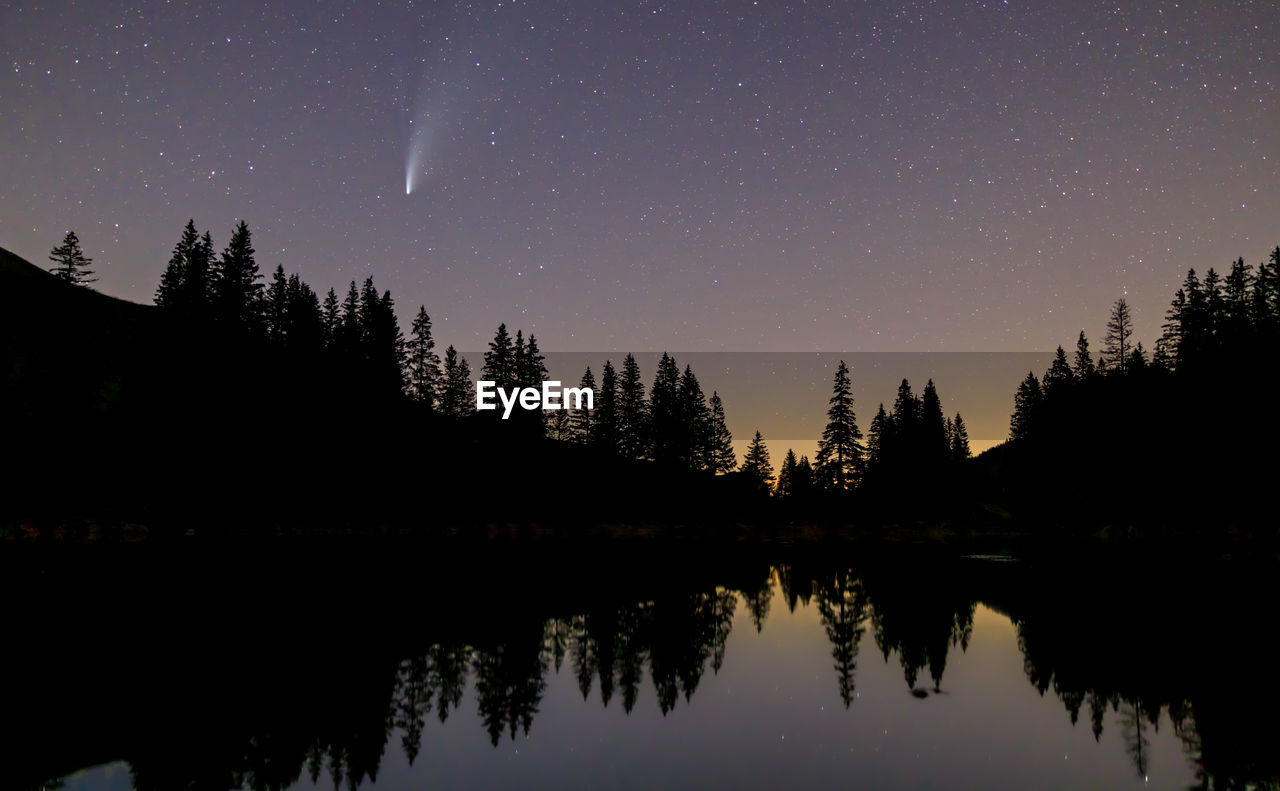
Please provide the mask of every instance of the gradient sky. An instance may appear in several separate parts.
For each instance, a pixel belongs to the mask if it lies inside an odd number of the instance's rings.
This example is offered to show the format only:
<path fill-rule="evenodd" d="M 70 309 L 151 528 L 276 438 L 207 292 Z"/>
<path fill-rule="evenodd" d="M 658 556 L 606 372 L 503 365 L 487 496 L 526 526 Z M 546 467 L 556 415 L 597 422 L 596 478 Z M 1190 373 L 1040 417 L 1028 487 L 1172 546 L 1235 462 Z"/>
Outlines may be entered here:
<path fill-rule="evenodd" d="M 321 291 L 370 275 L 397 298 L 403 320 L 424 303 L 444 344 L 481 349 L 500 320 L 537 333 L 545 350 L 1000 351 L 1050 349 L 1084 328 L 1099 341 L 1110 302 L 1127 294 L 1148 346 L 1186 268 L 1260 260 L 1280 239 L 1279 10 L 1272 2 L 849 2 L 639 2 L 199 3 L 101 1 L 0 4 L 0 244 L 40 265 L 67 229 L 76 229 L 107 293 L 147 303 L 188 216 L 222 248 L 237 218 L 249 221 L 264 272 L 282 263 Z"/>

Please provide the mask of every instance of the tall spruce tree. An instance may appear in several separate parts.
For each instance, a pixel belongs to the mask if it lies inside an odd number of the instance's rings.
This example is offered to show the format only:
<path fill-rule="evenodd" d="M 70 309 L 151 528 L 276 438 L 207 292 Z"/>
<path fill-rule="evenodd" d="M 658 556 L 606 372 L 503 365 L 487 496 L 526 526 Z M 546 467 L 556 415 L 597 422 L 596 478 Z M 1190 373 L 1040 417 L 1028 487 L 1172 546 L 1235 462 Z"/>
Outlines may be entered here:
<path fill-rule="evenodd" d="M 1081 330 L 1077 339 L 1076 350 L 1074 359 L 1073 372 L 1077 381 L 1084 382 L 1092 379 L 1095 373 L 1095 367 L 1088 341 L 1083 330 Z"/>
<path fill-rule="evenodd" d="M 618 423 L 619 449 L 622 456 L 628 459 L 639 459 L 648 457 L 649 449 L 647 440 L 649 435 L 648 420 L 648 405 L 638 364 L 633 354 L 629 353 L 625 357 L 618 386 Z"/>
<path fill-rule="evenodd" d="M 250 231 L 245 221 L 241 220 L 233 232 L 227 247 L 223 250 L 213 277 L 212 289 L 215 314 L 219 320 L 248 332 L 256 334 L 262 330 L 263 292 L 262 276 L 257 265 Z"/>
<path fill-rule="evenodd" d="M 187 285 L 188 270 L 200 244 L 200 238 L 193 219 L 189 219 L 164 271 L 154 299 L 156 305 L 176 312 L 184 312 L 188 310 L 186 300 L 189 292 Z"/>
<path fill-rule="evenodd" d="M 863 471 L 863 448 L 861 444 L 862 435 L 856 423 L 848 365 L 841 359 L 835 374 L 832 393 L 827 413 L 828 421 L 818 446 L 816 462 L 825 484 L 834 492 L 846 492 L 856 485 Z"/>
<path fill-rule="evenodd" d="M 682 464 L 689 469 L 697 471 L 709 468 L 710 424 L 710 414 L 705 397 L 691 366 L 686 365 L 680 379 L 677 397 L 678 403 L 679 433 L 679 457 Z"/>
<path fill-rule="evenodd" d="M 949 440 L 945 426 L 945 421 L 938 393 L 932 379 L 929 379 L 922 393 L 921 400 L 921 431 L 922 445 L 919 451 L 921 461 L 937 466 L 947 459 L 949 448 Z"/>
<path fill-rule="evenodd" d="M 714 390 L 709 402 L 709 446 L 708 450 L 710 471 L 715 475 L 733 471 L 737 465 L 736 457 L 732 444 L 732 437 L 727 426 L 723 401 Z"/>
<path fill-rule="evenodd" d="M 867 475 L 873 474 L 883 466 L 883 458 L 882 441 L 888 426 L 889 419 L 883 403 L 879 403 L 879 409 L 869 424 L 866 447 L 867 461 Z"/>
<path fill-rule="evenodd" d="M 408 389 L 410 398 L 430 410 L 436 409 L 442 393 L 443 387 L 439 356 L 434 352 L 435 344 L 432 334 L 432 323 L 423 305 L 419 310 L 412 323 L 410 337 L 406 345 Z"/>
<path fill-rule="evenodd" d="M 594 418 L 595 408 L 598 403 L 599 393 L 594 375 L 589 365 L 580 380 L 578 385 L 580 389 L 592 391 L 593 395 L 592 403 L 593 408 L 589 409 L 583 406 L 572 411 L 571 422 L 571 434 L 574 441 L 580 444 L 590 446 L 594 444 L 595 439 L 594 432 L 596 427 Z"/>
<path fill-rule="evenodd" d="M 793 449 L 789 449 L 779 470 L 774 494 L 780 498 L 792 498 L 795 493 L 795 480 L 797 473 L 798 461 Z"/>
<path fill-rule="evenodd" d="M 971 457 L 970 445 L 966 427 L 961 414 L 957 412 L 952 423 L 950 454 L 953 461 L 963 461 Z"/>
<path fill-rule="evenodd" d="M 610 454 L 619 453 L 621 448 L 618 385 L 616 373 L 611 361 L 606 360 L 602 370 L 600 388 L 594 400 L 596 409 L 593 442 L 594 446 Z"/>
<path fill-rule="evenodd" d="M 85 286 L 96 281 L 93 271 L 88 268 L 92 260 L 84 255 L 78 238 L 74 231 L 67 231 L 61 244 L 53 247 L 48 257 L 55 265 L 48 270 L 61 280 L 76 285 Z"/>
<path fill-rule="evenodd" d="M 1027 376 L 1020 385 L 1015 395 L 1015 404 L 1013 414 L 1011 418 L 1010 437 L 1016 440 L 1028 438 L 1034 434 L 1036 420 L 1042 400 L 1042 391 L 1040 385 L 1033 372 L 1029 372 Z"/>
<path fill-rule="evenodd" d="M 651 433 L 649 442 L 654 460 L 666 464 L 675 463 L 679 456 L 680 446 L 680 428 L 678 396 L 680 373 L 676 360 L 664 351 L 658 365 L 649 399 L 649 426 Z"/>
<path fill-rule="evenodd" d="M 474 411 L 475 402 L 471 379 L 471 369 L 466 359 L 459 356 L 451 344 L 446 350 L 444 362 L 444 377 L 440 411 L 444 414 L 453 417 L 462 417 Z"/>
<path fill-rule="evenodd" d="M 515 353 L 515 346 L 507 330 L 505 323 L 501 323 L 484 356 L 482 371 L 482 378 L 488 381 L 493 381 L 497 387 L 509 389 L 515 386 L 517 377 Z"/>
<path fill-rule="evenodd" d="M 342 320 L 339 302 L 334 289 L 330 287 L 322 306 L 322 316 L 324 335 L 325 348 L 331 350 L 336 348 L 341 329 Z"/>
<path fill-rule="evenodd" d="M 1068 361 L 1063 347 L 1058 345 L 1054 359 L 1042 380 L 1045 398 L 1051 398 L 1063 391 L 1074 381 L 1074 374 Z"/>
<path fill-rule="evenodd" d="M 272 275 L 270 285 L 266 288 L 265 307 L 266 335 L 274 343 L 283 345 L 287 328 L 288 302 L 288 279 L 282 265 L 278 264 Z"/>
<path fill-rule="evenodd" d="M 741 470 L 743 474 L 759 488 L 766 491 L 770 489 L 774 473 L 770 460 L 769 453 L 759 430 L 757 429 L 745 455 Z"/>

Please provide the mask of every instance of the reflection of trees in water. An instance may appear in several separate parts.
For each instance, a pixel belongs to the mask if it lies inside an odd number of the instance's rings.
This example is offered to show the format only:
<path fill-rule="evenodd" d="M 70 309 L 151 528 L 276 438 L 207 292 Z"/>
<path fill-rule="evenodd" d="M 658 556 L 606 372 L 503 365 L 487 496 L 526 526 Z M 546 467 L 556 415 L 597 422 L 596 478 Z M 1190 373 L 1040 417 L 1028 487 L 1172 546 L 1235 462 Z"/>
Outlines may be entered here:
<path fill-rule="evenodd" d="M 1203 788 L 1276 787 L 1275 724 L 1258 726 L 1277 701 L 1273 690 L 1248 690 L 1235 662 L 1241 654 L 1262 656 L 1258 638 L 1237 645 L 1211 635 L 1249 635 L 1250 618 L 1238 613 L 1203 636 L 1187 634 L 1186 623 L 1207 623 L 1220 610 L 1174 602 L 1164 620 L 1138 622 L 1111 602 L 1138 600 L 1134 591 L 1087 590 L 1052 579 L 975 579 L 937 562 L 884 567 L 866 573 L 798 564 L 757 567 L 734 579 L 734 588 L 667 587 L 640 601 L 613 600 L 574 615 L 547 618 L 525 604 L 502 605 L 475 618 L 458 618 L 466 629 L 492 621 L 480 637 L 432 642 L 395 661 L 385 652 L 366 660 L 358 650 L 290 681 L 301 690 L 328 689 L 328 695 L 286 692 L 278 712 L 208 726 L 201 736 L 128 756 L 139 791 L 182 786 L 233 786 L 262 791 L 287 788 L 305 774 L 317 783 L 324 777 L 336 788 L 355 789 L 377 778 L 387 743 L 394 738 L 411 765 L 419 758 L 432 714 L 442 723 L 459 707 L 472 678 L 478 716 L 491 744 L 530 733 L 547 687 L 547 673 L 565 668 L 586 701 L 595 694 L 605 708 L 617 697 L 628 714 L 635 707 L 647 672 L 663 714 L 692 699 L 708 669 L 721 670 L 739 599 L 757 633 L 765 627 L 775 595 L 790 609 L 813 604 L 828 639 L 839 698 L 847 709 L 852 705 L 861 642 L 869 630 L 886 662 L 896 655 L 909 690 L 922 697 L 932 693 L 916 686 L 927 668 L 933 691 L 940 691 L 950 651 L 968 649 L 978 599 L 1012 619 L 1028 682 L 1043 694 L 1053 691 L 1074 724 L 1085 718 L 1096 739 L 1113 727 L 1136 773 L 1145 775 L 1151 759 L 1152 736 L 1166 712 Z"/>
<path fill-rule="evenodd" d="M 840 697 L 846 709 L 850 707 L 854 694 L 854 682 L 859 645 L 865 630 L 864 625 L 868 612 L 868 606 L 861 582 L 849 572 L 838 575 L 827 584 L 818 586 L 816 591 L 817 607 L 828 638 L 831 643 Z"/>

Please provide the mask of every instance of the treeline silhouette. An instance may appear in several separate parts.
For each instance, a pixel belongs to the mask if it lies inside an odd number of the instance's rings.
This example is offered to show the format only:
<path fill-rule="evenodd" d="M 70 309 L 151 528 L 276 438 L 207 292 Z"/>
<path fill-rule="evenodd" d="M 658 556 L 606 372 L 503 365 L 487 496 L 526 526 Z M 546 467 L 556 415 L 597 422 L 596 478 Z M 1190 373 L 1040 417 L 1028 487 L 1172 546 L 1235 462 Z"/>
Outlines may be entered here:
<path fill-rule="evenodd" d="M 1280 348 L 1280 250 L 1277 246 L 1255 270 L 1239 258 L 1224 280 L 1212 267 L 1201 281 L 1193 268 L 1175 294 L 1152 355 L 1133 339 L 1133 316 L 1125 298 L 1117 300 L 1111 309 L 1103 345 L 1095 360 L 1085 333 L 1081 330 L 1070 358 L 1061 346 L 1041 378 L 1030 371 L 1015 393 L 1009 443 L 987 455 L 988 481 L 1008 495 L 1013 508 L 1025 516 L 1052 522 L 1104 518 L 1123 525 L 1193 525 L 1219 529 L 1227 525 L 1275 534 L 1266 493 L 1277 469 L 1272 449 L 1280 438 L 1265 391 L 1268 363 Z"/>
<path fill-rule="evenodd" d="M 773 606 L 814 607 L 829 641 L 833 692 L 847 709 L 857 707 L 858 666 L 869 646 L 902 669 L 902 694 L 922 698 L 948 693 L 946 665 L 969 646 L 978 602 L 1009 616 L 1015 627 L 1028 681 L 1043 694 L 1053 691 L 1073 723 L 1083 719 L 1098 739 L 1107 727 L 1119 727 L 1136 774 L 1145 775 L 1149 732 L 1168 716 L 1205 787 L 1241 787 L 1275 781 L 1280 771 L 1274 752 L 1276 692 L 1238 669 L 1265 654 L 1266 635 L 1242 601 L 1270 601 L 1276 584 L 1264 569 L 1179 562 L 1091 564 L 1078 558 L 1026 563 L 968 561 L 916 553 L 871 556 L 855 569 L 824 556 L 796 553 L 779 563 L 757 554 L 677 557 L 654 573 L 664 554 L 641 551 L 624 565 L 548 582 L 543 561 L 523 551 L 462 558 L 425 581 L 408 573 L 418 562 L 404 556 L 355 570 L 345 557 L 315 557 L 283 573 L 277 551 L 267 550 L 251 559 L 225 554 L 241 585 L 230 590 L 211 585 L 222 572 L 181 557 L 166 568 L 134 554 L 107 572 L 92 559 L 44 568 L 38 562 L 11 576 L 13 587 L 36 577 L 55 584 L 69 575 L 127 579 L 91 606 L 71 607 L 74 589 L 55 587 L 12 619 L 11 634 L 25 650 L 2 657 L 6 677 L 23 677 L 0 714 L 0 733 L 15 759 L 4 766 L 5 787 L 28 788 L 85 765 L 127 760 L 137 788 L 206 787 L 287 788 L 305 776 L 354 789 L 376 780 L 391 748 L 415 763 L 434 722 L 450 722 L 470 696 L 481 727 L 494 746 L 532 733 L 551 673 L 566 673 L 586 700 L 632 712 L 646 686 L 663 714 L 693 701 L 703 679 L 732 660 L 725 651 L 738 611 L 758 632 L 767 628 Z M 101 612 L 158 585 L 185 602 L 191 621 L 158 629 L 171 610 L 150 602 L 114 623 Z M 1135 619 L 1132 602 L 1162 598 Z M 70 651 L 52 632 L 66 634 L 84 648 Z M 353 617 L 363 625 L 355 634 L 338 628 Z M 1202 587 L 1167 582 L 1194 577 Z"/>
<path fill-rule="evenodd" d="M 1280 246 L 1255 270 L 1240 258 L 1223 279 L 1211 268 L 1202 281 L 1193 269 L 1177 292 L 1153 355 L 1133 339 L 1133 316 L 1125 299 L 1115 302 L 1097 360 L 1082 330 L 1070 358 L 1061 346 L 1043 377 L 1030 371 L 1015 393 L 1009 442 L 973 461 L 964 417 L 947 413 L 932 379 L 918 395 L 904 378 L 889 409 L 881 402 L 863 434 L 854 405 L 850 368 L 842 360 L 835 371 L 825 426 L 813 460 L 789 450 L 777 469 L 757 428 L 739 466 L 719 392 L 706 396 L 692 368 L 664 351 L 648 389 L 634 354 L 584 371 L 576 385 L 595 391 L 594 409 L 514 410 L 510 420 L 476 410 L 472 366 L 451 344 L 440 357 L 426 306 L 418 307 L 407 338 L 399 327 L 394 298 L 368 277 L 324 296 L 279 265 L 263 283 L 247 223 L 239 222 L 221 253 L 192 220 L 185 227 L 156 289 L 157 315 L 134 315 L 113 331 L 133 344 L 93 338 L 100 314 L 57 327 L 40 313 L 56 300 L 16 301 L 15 333 L 48 334 L 10 363 L 3 404 L 25 420 L 18 433 L 39 469 L 66 463 L 65 446 L 83 449 L 76 486 L 34 474 L 19 479 L 28 514 L 47 512 L 52 502 L 69 514 L 157 520 L 178 513 L 190 520 L 190 501 L 242 518 L 251 506 L 268 522 L 279 519 L 448 524 L 477 520 L 705 520 L 799 521 L 865 525 L 912 521 L 967 526 L 1012 518 L 1023 525 L 1223 525 L 1257 529 L 1265 520 L 1263 492 L 1276 467 L 1269 449 L 1280 436 L 1252 382 L 1280 346 Z M 549 374 L 536 337 L 503 323 L 485 350 L 479 375 L 506 390 L 538 386 Z M 54 276 L 71 292 L 93 280 L 73 232 L 51 252 Z M 424 509 L 415 491 L 434 486 L 453 493 Z M 492 469 L 499 460 L 540 459 L 516 471 Z M 56 355 L 70 362 L 57 371 L 38 358 Z M 1185 486 L 1183 468 L 1196 467 L 1196 486 Z"/>

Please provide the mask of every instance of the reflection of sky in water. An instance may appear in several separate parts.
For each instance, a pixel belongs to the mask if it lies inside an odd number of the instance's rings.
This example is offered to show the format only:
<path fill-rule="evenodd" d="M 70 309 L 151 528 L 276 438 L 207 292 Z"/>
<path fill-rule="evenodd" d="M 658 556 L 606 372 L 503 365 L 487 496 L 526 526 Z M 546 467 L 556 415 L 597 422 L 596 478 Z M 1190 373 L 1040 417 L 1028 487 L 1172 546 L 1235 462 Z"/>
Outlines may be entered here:
<path fill-rule="evenodd" d="M 896 654 L 885 661 L 868 626 L 859 646 L 855 700 L 847 712 L 841 704 L 829 645 L 814 604 L 789 613 L 782 595 L 775 595 L 763 632 L 758 634 L 740 601 L 720 672 L 706 671 L 690 703 L 682 700 L 664 717 L 647 677 L 631 715 L 624 713 L 617 693 L 607 708 L 600 706 L 598 681 L 584 704 L 568 659 L 557 674 L 553 669 L 529 734 L 491 746 L 477 714 L 473 679 L 462 704 L 444 725 L 428 714 L 421 752 L 412 767 L 407 766 L 396 735 L 389 741 L 377 782 L 367 789 L 461 788 L 779 788 L 798 787 L 1043 789 L 1050 788 L 1186 788 L 1194 777 L 1167 717 L 1146 733 L 1149 743 L 1148 782 L 1139 778 L 1125 752 L 1118 713 L 1109 709 L 1100 743 L 1095 742 L 1086 713 L 1075 726 L 1052 690 L 1042 697 L 1027 679 L 1014 628 L 1007 618 L 978 605 L 972 638 L 966 652 L 950 650 L 940 692 L 921 699 L 911 696 Z M 315 788 L 330 789 L 333 782 L 323 774 Z M 927 667 L 916 684 L 931 689 Z M 306 776 L 296 788 L 313 788 Z M 111 784 L 75 788 L 116 789 Z"/>

